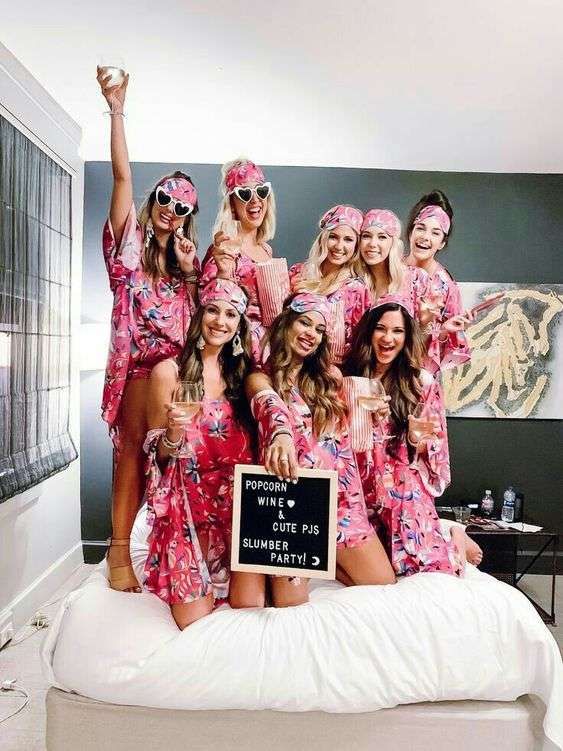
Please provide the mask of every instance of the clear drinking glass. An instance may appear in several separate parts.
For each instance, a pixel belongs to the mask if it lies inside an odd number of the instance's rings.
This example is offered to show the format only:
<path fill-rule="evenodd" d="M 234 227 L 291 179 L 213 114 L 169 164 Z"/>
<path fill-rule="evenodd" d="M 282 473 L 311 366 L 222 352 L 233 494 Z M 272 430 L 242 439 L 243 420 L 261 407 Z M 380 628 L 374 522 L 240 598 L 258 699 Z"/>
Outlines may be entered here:
<path fill-rule="evenodd" d="M 386 433 L 385 428 L 388 409 L 387 401 L 384 400 L 386 393 L 384 386 L 379 378 L 369 378 L 369 395 L 360 395 L 357 400 L 360 407 L 370 412 L 374 412 L 381 432 L 381 436 L 378 442 L 382 442 L 392 437 Z"/>
<path fill-rule="evenodd" d="M 427 404 L 423 402 L 419 402 L 408 418 L 408 442 L 415 447 L 415 455 L 410 467 L 416 467 L 418 459 L 420 445 L 423 440 L 433 438 L 436 434 L 436 423 L 439 419 L 439 414 Z"/>
<path fill-rule="evenodd" d="M 126 74 L 124 61 L 122 57 L 118 55 L 109 55 L 103 54 L 98 56 L 98 66 L 100 69 L 103 76 L 111 76 L 108 80 L 104 81 L 106 86 L 118 86 L 122 84 Z"/>
<path fill-rule="evenodd" d="M 172 404 L 173 408 L 183 411 L 191 420 L 200 411 L 202 404 L 202 388 L 201 383 L 188 381 L 179 381 L 174 393 L 174 398 Z"/>

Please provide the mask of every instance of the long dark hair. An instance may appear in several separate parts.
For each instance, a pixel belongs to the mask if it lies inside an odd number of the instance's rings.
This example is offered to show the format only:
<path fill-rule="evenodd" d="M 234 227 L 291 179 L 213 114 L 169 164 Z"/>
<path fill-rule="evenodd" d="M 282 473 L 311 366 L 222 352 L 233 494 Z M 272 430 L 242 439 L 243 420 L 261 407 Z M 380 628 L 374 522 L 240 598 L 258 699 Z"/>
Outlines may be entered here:
<path fill-rule="evenodd" d="M 187 180 L 193 185 L 192 177 L 178 170 L 170 175 L 163 177 L 153 188 L 148 197 L 139 210 L 138 220 L 145 236 L 147 224 L 151 216 L 156 197 L 156 190 L 163 180 L 183 178 Z M 159 277 L 161 273 L 158 263 L 160 249 L 153 235 L 147 247 L 144 247 L 142 255 L 142 263 L 144 271 L 154 279 Z M 182 273 L 179 267 L 174 248 L 174 233 L 171 232 L 167 241 L 165 255 L 165 271 L 167 275 L 177 278 L 181 277 Z M 200 211 L 197 202 L 193 210 L 184 220 L 183 226 L 184 236 L 193 242 L 197 249 L 197 232 L 195 220 L 195 215 Z"/>
<path fill-rule="evenodd" d="M 405 230 L 405 242 L 407 249 L 409 246 L 409 241 L 417 216 L 426 206 L 435 205 L 441 207 L 450 218 L 450 228 L 448 233 L 444 235 L 444 248 L 446 247 L 453 230 L 453 220 L 454 212 L 449 200 L 443 191 L 435 189 L 429 193 L 423 195 L 410 211 Z"/>
<path fill-rule="evenodd" d="M 311 411 L 315 434 L 320 437 L 325 431 L 339 428 L 346 417 L 346 406 L 338 395 L 339 383 L 338 376 L 331 364 L 327 334 L 324 332 L 320 343 L 316 350 L 304 359 L 298 375 L 296 384 L 302 397 Z M 270 349 L 270 354 L 268 364 L 274 389 L 285 402 L 289 401 L 291 386 L 290 374 L 293 357 L 291 350 L 287 343 L 287 334 L 293 322 L 303 314 L 292 310 L 289 305 L 295 294 L 285 300 L 283 312 L 272 322 L 267 339 Z"/>
<path fill-rule="evenodd" d="M 372 344 L 372 337 L 378 323 L 386 312 L 397 311 L 401 313 L 405 329 L 405 340 L 404 347 L 393 361 L 381 379 L 386 392 L 391 398 L 389 405 L 393 425 L 392 432 L 394 436 L 387 444 L 388 451 L 394 456 L 408 429 L 408 415 L 412 413 L 420 399 L 422 388 L 420 380 L 424 351 L 422 336 L 417 321 L 412 318 L 400 304 L 388 303 L 365 312 L 354 333 L 349 352 L 342 366 L 343 374 L 352 376 L 372 377 L 375 372 L 377 363 Z"/>
<path fill-rule="evenodd" d="M 225 396 L 233 407 L 235 418 L 238 422 L 248 428 L 254 427 L 244 389 L 244 381 L 251 368 L 251 359 L 249 354 L 251 350 L 249 325 L 245 316 L 241 315 L 239 325 L 239 334 L 244 352 L 238 356 L 233 355 L 233 344 L 231 340 L 223 345 L 218 358 L 221 375 L 226 385 Z M 202 321 L 205 310 L 205 306 L 199 306 L 191 320 L 184 347 L 178 359 L 179 380 L 201 383 L 201 395 L 204 395 L 202 351 L 196 346 L 202 334 Z"/>

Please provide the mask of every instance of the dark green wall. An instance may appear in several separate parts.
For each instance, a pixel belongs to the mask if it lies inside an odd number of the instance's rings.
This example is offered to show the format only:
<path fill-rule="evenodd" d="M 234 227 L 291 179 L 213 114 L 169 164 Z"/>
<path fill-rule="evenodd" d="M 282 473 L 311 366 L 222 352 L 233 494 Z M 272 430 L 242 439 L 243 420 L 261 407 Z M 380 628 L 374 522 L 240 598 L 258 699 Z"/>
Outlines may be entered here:
<path fill-rule="evenodd" d="M 267 169 L 268 178 L 274 183 L 278 208 L 278 231 L 274 242 L 275 252 L 292 262 L 304 258 L 316 233 L 316 223 L 320 215 L 334 203 L 352 203 L 363 209 L 372 207 L 391 208 L 404 220 L 412 203 L 423 193 L 437 186 L 447 193 L 455 209 L 454 230 L 450 244 L 441 259 L 458 281 L 533 283 L 563 283 L 561 241 L 563 237 L 563 176 L 445 173 L 330 168 L 274 167 Z M 526 493 L 526 514 L 545 527 L 561 530 L 563 517 L 561 493 L 563 421 L 450 418 L 449 427 L 453 482 L 444 499 L 478 500 L 484 488 L 491 488 L 498 500 L 505 486 L 511 483 Z M 99 414 L 103 373 L 97 372 L 82 373 L 82 485 L 83 539 L 98 541 L 109 534 L 110 444 Z M 83 267 L 83 322 L 99 321 L 110 295 L 101 253 L 100 238 L 111 189 L 110 163 L 88 162 L 85 171 L 84 254 Z M 137 203 L 159 177 L 177 167 L 191 173 L 200 193 L 200 257 L 207 246 L 218 201 L 219 165 L 178 165 L 135 163 L 133 169 Z"/>

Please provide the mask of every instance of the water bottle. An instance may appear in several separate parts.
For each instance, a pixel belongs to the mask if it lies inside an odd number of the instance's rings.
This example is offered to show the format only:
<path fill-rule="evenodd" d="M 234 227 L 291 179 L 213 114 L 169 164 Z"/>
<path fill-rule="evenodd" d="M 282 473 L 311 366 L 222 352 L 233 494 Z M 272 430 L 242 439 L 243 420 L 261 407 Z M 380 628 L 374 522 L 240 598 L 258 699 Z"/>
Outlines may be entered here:
<path fill-rule="evenodd" d="M 515 509 L 515 501 L 516 495 L 514 489 L 510 486 L 504 493 L 503 498 L 503 504 L 501 514 L 501 520 L 507 523 L 511 523 L 514 521 Z"/>
<path fill-rule="evenodd" d="M 486 490 L 484 495 L 481 501 L 481 512 L 484 517 L 489 517 L 492 515 L 494 508 L 494 500 L 492 497 L 491 490 Z"/>

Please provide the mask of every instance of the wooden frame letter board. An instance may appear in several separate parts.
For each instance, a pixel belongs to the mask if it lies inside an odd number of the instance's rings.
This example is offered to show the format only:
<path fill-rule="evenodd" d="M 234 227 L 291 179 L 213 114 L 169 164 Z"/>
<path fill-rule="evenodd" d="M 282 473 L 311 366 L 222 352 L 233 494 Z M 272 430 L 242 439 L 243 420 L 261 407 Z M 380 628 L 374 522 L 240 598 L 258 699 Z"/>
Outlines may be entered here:
<path fill-rule="evenodd" d="M 337 471 L 299 469 L 297 484 L 280 479 L 266 471 L 262 465 L 235 465 L 231 568 L 236 571 L 288 576 L 303 576 L 307 578 L 333 579 L 335 575 L 336 554 L 337 490 Z"/>

